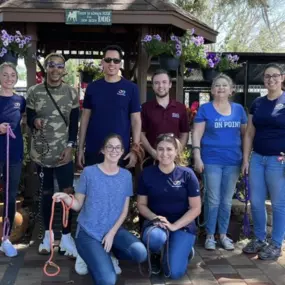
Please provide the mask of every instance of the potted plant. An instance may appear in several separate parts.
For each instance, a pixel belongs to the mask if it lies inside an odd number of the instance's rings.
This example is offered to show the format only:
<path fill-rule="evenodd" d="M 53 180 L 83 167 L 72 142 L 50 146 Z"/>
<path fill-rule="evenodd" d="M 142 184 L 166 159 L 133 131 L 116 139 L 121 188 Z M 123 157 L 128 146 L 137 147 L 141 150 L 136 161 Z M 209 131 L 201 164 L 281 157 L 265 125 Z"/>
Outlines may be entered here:
<path fill-rule="evenodd" d="M 9 34 L 8 34 L 6 30 L 2 30 L 0 36 L 0 63 L 7 62 L 11 62 L 17 65 L 18 58 L 27 56 L 28 51 L 30 46 L 31 46 L 31 37 L 22 35 L 20 31 L 16 31 L 15 35 Z"/>
<path fill-rule="evenodd" d="M 228 54 L 226 55 L 221 56 L 221 58 L 217 66 L 217 68 L 219 71 L 224 73 L 231 77 L 233 79 L 236 77 L 237 73 L 241 70 L 243 65 L 237 61 L 239 61 L 239 56 L 237 55 Z"/>
<path fill-rule="evenodd" d="M 207 66 L 206 51 L 204 43 L 204 38 L 201 36 L 194 36 L 194 29 L 190 30 L 187 30 L 181 40 L 182 44 L 182 56 L 184 60 L 186 68 L 193 68 L 197 67 L 204 68 Z"/>
<path fill-rule="evenodd" d="M 77 68 L 77 70 L 80 74 L 81 82 L 88 83 L 93 82 L 91 81 L 96 80 L 102 78 L 104 75 L 101 67 L 97 65 L 92 61 L 83 61 Z"/>
<path fill-rule="evenodd" d="M 208 81 L 212 81 L 219 73 L 219 72 L 217 69 L 217 67 L 221 59 L 220 55 L 217 53 L 211 52 L 207 52 L 206 55 L 207 63 L 205 68 L 202 68 L 202 72 L 203 74 L 204 80 Z"/>
<path fill-rule="evenodd" d="M 180 39 L 177 36 L 173 35 L 170 36 L 170 40 L 166 41 L 162 41 L 161 35 L 147 35 L 143 38 L 142 43 L 150 58 L 155 57 L 159 57 L 160 67 L 167 70 L 175 70 L 179 67 L 181 54 L 182 54 L 182 47 Z"/>

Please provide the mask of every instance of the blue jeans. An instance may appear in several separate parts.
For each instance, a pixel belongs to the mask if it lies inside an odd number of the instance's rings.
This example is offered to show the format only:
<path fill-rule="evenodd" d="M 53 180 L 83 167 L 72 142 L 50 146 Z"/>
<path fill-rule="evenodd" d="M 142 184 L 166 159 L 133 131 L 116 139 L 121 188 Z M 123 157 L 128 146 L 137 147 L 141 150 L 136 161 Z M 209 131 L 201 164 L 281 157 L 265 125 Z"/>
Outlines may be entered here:
<path fill-rule="evenodd" d="M 163 259 L 163 269 L 164 273 L 172 279 L 179 279 L 185 275 L 187 268 L 189 260 L 189 256 L 195 243 L 196 236 L 184 230 L 178 230 L 174 232 L 170 232 L 169 241 L 169 269 L 168 267 L 166 254 L 164 254 Z M 158 253 L 163 248 L 166 243 L 167 239 L 167 235 L 164 229 L 158 228 L 153 229 L 149 234 L 148 238 L 148 232 L 151 227 L 144 228 L 142 239 L 145 245 L 147 245 L 147 241 L 149 237 L 149 245 L 150 251 L 154 253 Z"/>
<path fill-rule="evenodd" d="M 10 235 L 14 220 L 15 215 L 16 199 L 19 185 L 21 176 L 22 166 L 22 162 L 20 161 L 15 163 L 10 163 L 9 168 L 9 185 L 8 200 L 9 198 L 8 207 L 8 216 L 10 223 L 10 229 L 8 235 Z M 4 193 L 3 198 L 4 200 L 3 217 L 5 217 L 6 201 L 6 163 L 4 163 L 0 162 L 0 174 L 3 173 L 4 180 L 3 178 L 4 185 L 3 189 Z"/>
<path fill-rule="evenodd" d="M 116 283 L 116 275 L 111 259 L 110 254 L 105 251 L 102 245 L 101 241 L 99 241 L 87 234 L 84 230 L 80 229 L 75 241 L 78 252 L 87 265 L 90 273 L 93 280 L 94 284 L 103 285 L 112 285 Z M 120 228 L 116 234 L 114 238 L 113 244 L 112 251 L 118 259 L 131 260 L 136 262 L 141 263 L 145 261 L 147 257 L 147 252 L 145 247 L 141 241 L 125 229 Z"/>
<path fill-rule="evenodd" d="M 277 160 L 278 156 L 263 156 L 253 152 L 251 157 L 250 164 L 249 174 L 251 209 L 254 227 L 254 233 L 257 238 L 262 241 L 266 239 L 266 231 L 267 217 L 265 203 L 268 193 L 269 193 L 272 205 L 273 224 L 272 233 L 272 241 L 279 247 L 281 247 L 285 231 L 285 164 L 283 164 Z"/>
<path fill-rule="evenodd" d="M 214 165 L 206 164 L 204 170 L 204 178 L 206 182 L 205 207 L 204 213 L 208 216 L 205 217 L 206 221 L 206 230 L 208 235 L 214 235 L 216 231 L 216 227 L 218 224 L 218 230 L 219 234 L 226 234 L 228 229 L 229 222 L 231 213 L 232 201 L 233 196 L 236 185 L 240 172 L 240 166 L 234 166 Z"/>

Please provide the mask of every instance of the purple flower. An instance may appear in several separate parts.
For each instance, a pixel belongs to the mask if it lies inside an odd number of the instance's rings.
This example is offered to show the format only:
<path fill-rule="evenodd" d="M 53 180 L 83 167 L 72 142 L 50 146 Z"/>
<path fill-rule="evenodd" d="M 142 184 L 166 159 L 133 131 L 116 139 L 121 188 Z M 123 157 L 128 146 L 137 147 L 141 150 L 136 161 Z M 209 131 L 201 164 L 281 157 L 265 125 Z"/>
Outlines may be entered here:
<path fill-rule="evenodd" d="M 6 47 L 9 45 L 9 42 L 6 40 L 3 41 L 3 46 Z"/>
<path fill-rule="evenodd" d="M 0 53 L 0 57 L 3 57 L 5 55 L 2 53 Z"/>
<path fill-rule="evenodd" d="M 25 46 L 23 44 L 19 44 L 19 48 L 23 48 Z"/>
<path fill-rule="evenodd" d="M 169 38 L 173 41 L 178 41 L 178 37 L 174 35 L 173 35 Z"/>
<path fill-rule="evenodd" d="M 193 35 L 195 31 L 195 29 L 193 27 L 191 30 L 191 35 Z"/>
<path fill-rule="evenodd" d="M 181 50 L 181 48 L 182 48 L 180 44 L 176 44 L 176 46 L 175 46 L 177 50 Z"/>
<path fill-rule="evenodd" d="M 7 31 L 5 30 L 3 30 L 1 31 L 2 35 L 8 35 Z"/>
<path fill-rule="evenodd" d="M 215 65 L 213 61 L 211 60 L 213 59 L 208 59 L 208 65 L 212 68 L 214 68 Z"/>
<path fill-rule="evenodd" d="M 16 43 L 20 43 L 21 41 L 19 37 L 15 36 L 15 41 Z"/>
<path fill-rule="evenodd" d="M 16 34 L 21 37 L 22 37 L 22 35 L 20 31 L 16 31 Z"/>
<path fill-rule="evenodd" d="M 176 56 L 179 56 L 177 57 L 181 56 L 182 51 L 181 50 L 177 50 L 176 52 Z"/>
<path fill-rule="evenodd" d="M 161 41 L 161 39 L 160 35 L 156 34 L 158 35 L 153 35 L 153 39 L 155 39 L 159 41 Z"/>
<path fill-rule="evenodd" d="M 11 35 L 9 37 L 9 41 L 10 43 L 14 41 L 15 37 Z"/>
<path fill-rule="evenodd" d="M 233 61 L 237 62 L 239 60 L 239 56 L 237 55 L 233 55 L 232 58 Z"/>
<path fill-rule="evenodd" d="M 1 52 L 3 55 L 7 53 L 8 52 L 6 48 L 3 47 Z"/>
<path fill-rule="evenodd" d="M 152 40 L 152 36 L 150 35 L 146 35 L 142 41 L 145 42 L 150 42 Z"/>

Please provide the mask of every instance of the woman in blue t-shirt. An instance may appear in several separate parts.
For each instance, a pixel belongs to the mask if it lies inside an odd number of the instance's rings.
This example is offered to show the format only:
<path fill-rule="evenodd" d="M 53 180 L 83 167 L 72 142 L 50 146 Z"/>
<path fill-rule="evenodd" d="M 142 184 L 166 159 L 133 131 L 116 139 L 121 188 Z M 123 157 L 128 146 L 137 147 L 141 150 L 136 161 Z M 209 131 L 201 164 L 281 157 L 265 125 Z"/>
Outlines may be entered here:
<path fill-rule="evenodd" d="M 246 253 L 258 253 L 258 258 L 266 260 L 276 260 L 281 254 L 281 248 L 284 236 L 285 228 L 285 168 L 283 151 L 285 153 L 285 92 L 282 91 L 282 83 L 284 80 L 283 70 L 278 64 L 270 63 L 265 68 L 263 75 L 264 85 L 268 92 L 267 96 L 259 97 L 251 105 L 248 125 L 244 139 L 243 172 L 249 173 L 251 210 L 253 221 L 255 238 L 250 241 L 242 250 Z M 265 203 L 269 193 L 271 199 L 273 220 L 272 227 L 272 237 L 267 244 L 266 239 L 266 210 Z"/>
<path fill-rule="evenodd" d="M 217 225 L 221 244 L 227 250 L 234 250 L 233 242 L 226 236 L 231 212 L 232 200 L 233 195 L 240 172 L 242 161 L 242 137 L 245 131 L 247 120 L 246 114 L 243 107 L 239 104 L 231 102 L 229 99 L 232 94 L 232 80 L 224 74 L 220 74 L 213 81 L 211 90 L 213 98 L 211 102 L 201 105 L 195 118 L 192 142 L 192 148 L 194 156 L 195 170 L 203 174 L 206 187 L 205 202 L 205 209 L 206 229 L 207 235 L 205 243 L 205 248 L 209 250 L 215 250 L 216 246 L 216 242 L 214 236 Z"/>
<path fill-rule="evenodd" d="M 147 253 L 144 245 L 133 235 L 125 229 L 121 227 L 127 216 L 130 198 L 133 192 L 132 176 L 129 171 L 118 166 L 118 162 L 124 152 L 122 140 L 119 135 L 111 135 L 105 139 L 102 150 L 104 157 L 103 163 L 85 167 L 81 174 L 79 184 L 77 188 L 72 208 L 76 211 L 80 211 L 78 218 L 78 225 L 75 242 L 79 254 L 86 264 L 93 279 L 94 283 L 102 285 L 106 284 L 111 285 L 116 283 L 116 271 L 110 254 L 110 250 L 120 259 L 132 260 L 141 263 L 146 259 Z M 60 199 L 70 206 L 72 200 L 70 196 L 65 193 L 57 193 L 53 196 L 59 203 Z"/>
<path fill-rule="evenodd" d="M 195 218 L 200 214 L 201 208 L 199 185 L 198 181 L 194 173 L 191 169 L 180 166 L 182 164 L 181 153 L 181 145 L 178 139 L 172 134 L 163 134 L 157 137 L 156 149 L 158 165 L 148 167 L 144 169 L 140 178 L 138 189 L 138 208 L 140 213 L 146 220 L 143 225 L 143 229 L 142 240 L 149 248 L 152 253 L 149 257 L 149 261 L 152 273 L 157 275 L 160 271 L 160 256 L 156 254 L 166 246 L 163 257 L 163 270 L 166 276 L 172 279 L 179 279 L 186 273 L 189 258 L 194 256 L 194 246 L 196 235 L 196 231 Z"/>
<path fill-rule="evenodd" d="M 9 193 L 8 198 L 8 216 L 10 224 L 10 229 L 8 233 L 8 238 L 3 240 L 2 238 L 1 250 L 9 257 L 13 257 L 17 255 L 17 250 L 11 243 L 9 240 L 9 236 L 13 225 L 15 214 L 15 206 L 17 193 L 21 175 L 23 154 L 23 140 L 20 123 L 21 123 L 22 115 L 25 111 L 26 102 L 23 96 L 19 96 L 13 93 L 14 87 L 18 79 L 18 74 L 15 66 L 11 63 L 6 62 L 0 65 L 0 83 L 1 87 L 0 94 L 0 174 L 3 174 L 3 178 L 4 190 L 3 188 L 4 197 L 3 220 L 5 216 L 6 204 L 5 190 L 6 192 L 6 171 L 7 161 L 6 156 L 7 150 L 6 139 L 7 127 L 10 126 L 16 138 L 10 137 L 9 158 L 9 174 L 8 189 Z"/>

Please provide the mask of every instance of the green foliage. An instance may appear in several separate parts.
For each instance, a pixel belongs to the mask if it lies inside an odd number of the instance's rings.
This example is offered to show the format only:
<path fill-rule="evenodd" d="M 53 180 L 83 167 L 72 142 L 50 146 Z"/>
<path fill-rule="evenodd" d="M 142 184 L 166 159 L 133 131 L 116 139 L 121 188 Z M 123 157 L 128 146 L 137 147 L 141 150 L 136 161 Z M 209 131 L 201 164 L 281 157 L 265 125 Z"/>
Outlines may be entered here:
<path fill-rule="evenodd" d="M 230 55 L 226 55 L 221 57 L 219 62 L 217 66 L 217 70 L 218 68 L 219 72 L 223 72 L 227 70 L 232 70 L 243 67 L 241 63 L 238 63 L 239 57 L 235 55 L 234 56 Z"/>
<path fill-rule="evenodd" d="M 82 63 L 78 65 L 77 70 L 77 72 L 85 72 L 91 75 L 93 75 L 93 80 L 96 80 L 101 78 L 105 75 L 104 74 L 101 67 L 95 64 L 94 61 L 83 61 Z"/>

